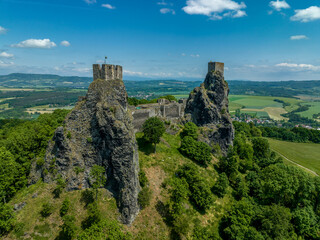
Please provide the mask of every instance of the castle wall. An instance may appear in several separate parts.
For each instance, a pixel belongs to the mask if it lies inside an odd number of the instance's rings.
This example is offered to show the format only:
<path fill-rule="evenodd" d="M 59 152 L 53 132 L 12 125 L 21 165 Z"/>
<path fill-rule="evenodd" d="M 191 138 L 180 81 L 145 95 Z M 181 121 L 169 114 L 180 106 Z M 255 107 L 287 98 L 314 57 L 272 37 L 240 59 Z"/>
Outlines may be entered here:
<path fill-rule="evenodd" d="M 175 103 L 177 102 L 171 103 L 163 104 L 163 102 L 160 102 L 156 104 L 150 104 L 140 105 L 139 107 L 140 109 L 133 108 L 131 109 L 133 118 L 133 125 L 135 130 L 137 131 L 141 130 L 143 124 L 148 118 L 157 116 L 158 117 L 163 118 L 167 120 L 175 120 L 179 118 L 184 116 L 185 101 L 181 101 L 181 103 Z"/>
<path fill-rule="evenodd" d="M 220 71 L 222 74 L 223 76 L 224 74 L 224 63 L 218 62 L 209 62 L 208 65 L 208 72 Z"/>
<path fill-rule="evenodd" d="M 93 64 L 93 80 L 99 79 L 108 80 L 122 80 L 123 78 L 123 73 L 122 66 L 116 65 L 106 64 L 102 64 L 102 68 L 99 64 Z"/>

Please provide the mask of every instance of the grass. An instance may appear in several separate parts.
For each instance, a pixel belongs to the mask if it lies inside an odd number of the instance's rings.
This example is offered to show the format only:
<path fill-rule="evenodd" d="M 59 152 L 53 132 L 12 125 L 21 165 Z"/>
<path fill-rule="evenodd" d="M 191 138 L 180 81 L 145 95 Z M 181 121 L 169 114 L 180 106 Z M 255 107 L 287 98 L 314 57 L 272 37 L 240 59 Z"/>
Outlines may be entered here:
<path fill-rule="evenodd" d="M 311 105 L 311 106 L 308 110 L 303 112 L 299 112 L 298 114 L 304 117 L 306 117 L 312 119 L 313 119 L 313 115 L 316 114 L 320 113 L 320 102 L 308 102 L 306 103 L 301 104 L 304 105 Z"/>
<path fill-rule="evenodd" d="M 320 175 L 320 144 L 308 143 L 298 143 L 282 141 L 272 139 L 268 139 L 272 150 L 273 150 L 281 154 L 292 161 L 305 167 L 315 172 L 319 175 Z M 284 160 L 287 162 L 289 161 Z"/>
<path fill-rule="evenodd" d="M 18 229 L 11 232 L 6 239 L 54 239 L 59 235 L 60 227 L 63 223 L 59 212 L 64 199 L 69 198 L 71 203 L 69 213 L 67 213 L 76 217 L 76 224 L 80 230 L 81 223 L 86 217 L 87 213 L 84 202 L 81 201 L 81 191 L 63 192 L 59 198 L 53 198 L 53 194 L 52 192 L 55 187 L 55 184 L 46 184 L 42 182 L 38 182 L 38 183 L 22 190 L 9 202 L 13 205 L 22 202 L 26 202 L 26 206 L 21 210 L 16 213 Z M 109 219 L 117 220 L 119 216 L 115 199 L 104 189 L 100 190 L 99 204 L 98 202 L 99 209 L 103 216 Z M 41 217 L 40 212 L 43 203 L 48 202 L 53 203 L 54 212 L 49 217 L 45 218 Z"/>

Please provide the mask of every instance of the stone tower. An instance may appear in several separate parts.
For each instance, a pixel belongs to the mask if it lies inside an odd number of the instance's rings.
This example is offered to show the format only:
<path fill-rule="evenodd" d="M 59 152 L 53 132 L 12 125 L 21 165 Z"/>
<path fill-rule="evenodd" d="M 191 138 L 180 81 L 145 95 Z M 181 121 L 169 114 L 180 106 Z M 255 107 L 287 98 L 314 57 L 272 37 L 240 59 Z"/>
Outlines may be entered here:
<path fill-rule="evenodd" d="M 224 63 L 218 62 L 211 62 L 211 60 L 208 64 L 208 72 L 220 71 L 222 74 L 223 77 L 224 75 Z"/>
<path fill-rule="evenodd" d="M 123 73 L 122 66 L 116 65 L 106 64 L 102 64 L 102 66 L 101 66 L 98 64 L 93 64 L 93 80 L 99 79 L 108 80 L 123 80 Z"/>

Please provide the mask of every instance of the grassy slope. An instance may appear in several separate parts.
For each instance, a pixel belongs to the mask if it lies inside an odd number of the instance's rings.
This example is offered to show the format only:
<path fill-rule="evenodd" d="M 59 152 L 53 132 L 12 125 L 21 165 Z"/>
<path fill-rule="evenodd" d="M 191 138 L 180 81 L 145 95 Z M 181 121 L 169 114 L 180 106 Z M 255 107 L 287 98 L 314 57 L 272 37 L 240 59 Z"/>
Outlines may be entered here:
<path fill-rule="evenodd" d="M 166 184 L 180 165 L 193 162 L 179 153 L 178 149 L 180 145 L 180 138 L 178 134 L 176 135 L 165 134 L 161 142 L 157 147 L 157 153 L 153 153 L 154 149 L 152 145 L 148 144 L 142 144 L 141 134 L 137 133 L 137 138 L 140 145 L 145 147 L 139 149 L 140 162 L 141 168 L 144 170 L 149 181 L 149 186 L 153 193 L 150 206 L 141 211 L 134 222 L 130 227 L 124 225 L 124 230 L 132 233 L 135 239 L 169 239 L 170 229 L 165 222 L 163 213 L 164 207 L 169 197 L 168 190 L 169 186 Z M 19 203 L 26 202 L 27 204 L 23 209 L 17 212 L 17 219 L 21 226 L 21 230 L 11 232 L 7 239 L 54 239 L 59 233 L 62 222 L 59 212 L 63 200 L 67 197 L 72 201 L 70 213 L 76 217 L 78 227 L 80 228 L 81 222 L 86 216 L 86 210 L 82 201 L 81 203 L 81 191 L 75 191 L 62 194 L 60 198 L 54 200 L 52 192 L 54 188 L 54 184 L 39 183 L 25 189 L 18 193 L 10 203 L 13 205 Z M 198 219 L 205 225 L 211 224 L 217 229 L 220 218 L 230 204 L 227 203 L 231 200 L 229 192 L 223 199 L 216 198 L 213 205 L 206 214 L 200 214 L 191 204 L 187 206 L 188 210 L 188 219 L 192 222 Z M 101 189 L 99 204 L 99 208 L 105 218 L 117 219 L 119 216 L 114 199 L 108 195 L 107 191 Z M 212 186 L 215 182 L 217 174 L 214 167 L 211 163 L 207 169 L 200 167 L 197 168 Z M 54 213 L 45 220 L 40 215 L 41 206 L 46 200 L 54 204 Z M 37 196 L 33 197 L 36 192 Z M 213 163 L 217 160 L 213 159 Z"/>
<path fill-rule="evenodd" d="M 268 139 L 271 147 L 272 149 L 286 157 L 291 160 L 315 172 L 319 175 L 320 175 L 320 146 L 319 144 L 309 143 L 296 143 L 276 140 L 272 139 Z"/>

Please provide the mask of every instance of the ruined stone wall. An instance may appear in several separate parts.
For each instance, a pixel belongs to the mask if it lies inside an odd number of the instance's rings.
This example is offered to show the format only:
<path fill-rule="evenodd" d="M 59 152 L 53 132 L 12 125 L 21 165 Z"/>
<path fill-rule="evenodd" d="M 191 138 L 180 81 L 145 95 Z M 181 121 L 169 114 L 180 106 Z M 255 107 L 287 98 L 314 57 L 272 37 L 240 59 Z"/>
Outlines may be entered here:
<path fill-rule="evenodd" d="M 184 116 L 184 110 L 186 101 L 181 101 L 178 103 L 174 102 L 163 104 L 163 102 L 160 102 L 156 104 L 151 104 L 141 105 L 138 107 L 139 109 L 132 107 L 131 110 L 133 118 L 133 125 L 135 130 L 137 131 L 141 130 L 141 128 L 143 124 L 148 118 L 157 116 L 158 117 L 168 120 L 178 119 Z"/>

